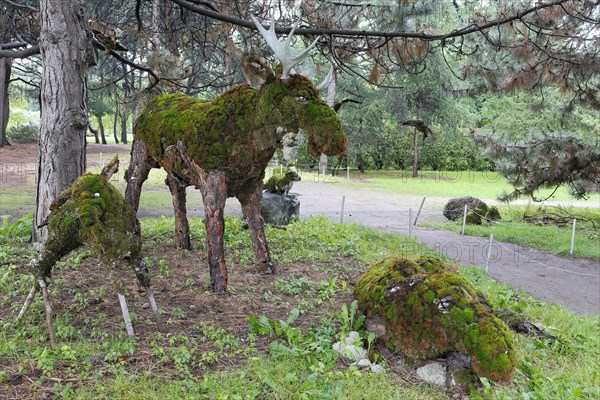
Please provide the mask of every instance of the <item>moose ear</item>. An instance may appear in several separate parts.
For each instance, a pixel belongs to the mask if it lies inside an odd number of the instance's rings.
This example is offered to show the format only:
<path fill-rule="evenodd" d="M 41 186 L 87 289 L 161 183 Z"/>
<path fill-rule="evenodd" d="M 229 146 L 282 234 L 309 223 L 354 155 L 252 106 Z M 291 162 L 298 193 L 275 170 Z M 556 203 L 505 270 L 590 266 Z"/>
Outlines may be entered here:
<path fill-rule="evenodd" d="M 252 86 L 260 86 L 262 83 L 273 80 L 276 76 L 264 58 L 252 55 L 244 54 L 242 58 L 242 71 L 248 84 Z"/>

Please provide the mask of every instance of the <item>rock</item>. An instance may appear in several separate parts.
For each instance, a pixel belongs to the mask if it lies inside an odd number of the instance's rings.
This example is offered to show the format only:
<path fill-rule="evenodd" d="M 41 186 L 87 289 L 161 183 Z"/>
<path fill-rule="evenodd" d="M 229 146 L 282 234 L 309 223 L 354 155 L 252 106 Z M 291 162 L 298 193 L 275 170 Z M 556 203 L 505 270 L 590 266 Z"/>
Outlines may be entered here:
<path fill-rule="evenodd" d="M 399 353 L 409 361 L 437 359 L 440 355 L 455 352 L 463 354 L 465 360 L 470 360 L 470 368 L 476 375 L 495 381 L 505 381 L 511 378 L 516 362 L 511 333 L 506 325 L 489 311 L 479 300 L 478 292 L 463 278 L 458 274 L 455 267 L 433 257 L 423 257 L 413 260 L 400 256 L 387 258 L 369 267 L 356 284 L 354 294 L 360 309 L 369 318 L 376 316 L 385 318 L 385 328 L 389 339 L 386 343 L 390 350 Z"/>
<path fill-rule="evenodd" d="M 345 338 L 343 342 L 337 342 L 333 344 L 333 349 L 344 357 L 354 361 L 359 361 L 366 358 L 367 350 L 362 347 L 362 342 L 359 333 L 351 330 Z"/>
<path fill-rule="evenodd" d="M 284 226 L 289 224 L 292 219 L 297 219 L 299 216 L 300 201 L 295 196 L 291 195 L 277 194 L 264 191 L 261 204 L 261 212 L 265 223 L 278 226 Z"/>
<path fill-rule="evenodd" d="M 387 340 L 387 333 L 385 327 L 385 318 L 376 315 L 371 318 L 365 319 L 365 327 L 367 331 L 374 333 L 376 338 L 380 340 Z"/>
<path fill-rule="evenodd" d="M 144 302 L 146 303 L 143 303 L 141 307 L 143 308 L 141 309 L 146 309 L 150 308 L 150 304 L 148 302 Z"/>
<path fill-rule="evenodd" d="M 448 201 L 444 207 L 443 214 L 447 219 L 454 221 L 462 218 L 464 213 L 464 206 L 467 205 L 470 210 L 479 210 L 483 212 L 477 212 L 483 216 L 484 216 L 488 210 L 487 204 L 481 200 L 470 196 L 466 196 L 468 197 L 453 198 Z"/>
<path fill-rule="evenodd" d="M 446 380 L 447 366 L 439 362 L 432 362 L 421 367 L 416 370 L 417 376 L 423 380 L 431 384 L 443 387 L 446 387 Z"/>

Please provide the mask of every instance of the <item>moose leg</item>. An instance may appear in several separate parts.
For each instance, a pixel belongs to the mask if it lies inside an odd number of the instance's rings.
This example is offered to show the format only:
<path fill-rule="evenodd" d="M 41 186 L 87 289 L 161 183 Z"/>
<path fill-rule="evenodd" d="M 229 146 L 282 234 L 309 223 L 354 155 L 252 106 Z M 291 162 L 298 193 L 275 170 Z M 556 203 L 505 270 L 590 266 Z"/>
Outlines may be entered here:
<path fill-rule="evenodd" d="M 37 291 L 37 286 L 38 285 L 34 284 L 31 289 L 16 319 L 17 321 L 21 320 L 28 310 L 30 306 L 32 301 L 34 298 Z"/>
<path fill-rule="evenodd" d="M 43 297 L 44 307 L 46 319 L 49 335 L 50 343 L 55 345 L 55 335 L 53 325 L 52 308 L 48 293 L 46 284 L 43 279 L 38 279 L 38 283 L 40 287 Z"/>
<path fill-rule="evenodd" d="M 270 257 L 268 246 L 264 229 L 264 220 L 261 214 L 262 187 L 257 186 L 248 194 L 240 198 L 243 213 L 248 223 L 249 231 L 257 264 L 262 268 L 265 273 L 270 274 L 275 273 L 275 266 Z"/>
<path fill-rule="evenodd" d="M 135 262 L 135 272 L 139 282 L 144 289 L 146 293 L 151 309 L 155 317 L 158 326 L 159 332 L 162 328 L 162 321 L 153 292 L 150 286 L 150 275 L 147 269 L 146 263 L 140 256 Z"/>
<path fill-rule="evenodd" d="M 175 215 L 175 238 L 174 243 L 176 248 L 180 248 L 188 250 L 191 249 L 191 245 L 189 233 L 189 227 L 186 210 L 186 185 L 170 174 L 167 174 L 166 183 L 168 186 L 172 195 L 172 198 Z"/>
<path fill-rule="evenodd" d="M 132 208 L 137 212 L 139 204 L 142 186 L 148 175 L 151 168 L 156 167 L 150 164 L 146 147 L 143 141 L 133 139 L 130 164 L 125 174 L 125 179 L 127 180 L 127 184 L 125 192 L 125 198 Z"/>
<path fill-rule="evenodd" d="M 126 300 L 125 296 L 121 293 L 118 293 L 118 296 L 120 304 L 122 311 L 122 313 L 126 327 L 127 333 L 129 337 L 135 336 L 133 329 L 131 320 Z"/>
<path fill-rule="evenodd" d="M 224 225 L 224 209 L 227 193 L 225 174 L 223 171 L 209 171 L 203 178 L 200 187 L 203 198 L 205 214 L 205 223 L 209 254 L 208 258 L 211 280 L 211 288 L 214 293 L 223 293 L 226 291 L 228 274 L 224 258 L 224 245 L 223 241 Z"/>

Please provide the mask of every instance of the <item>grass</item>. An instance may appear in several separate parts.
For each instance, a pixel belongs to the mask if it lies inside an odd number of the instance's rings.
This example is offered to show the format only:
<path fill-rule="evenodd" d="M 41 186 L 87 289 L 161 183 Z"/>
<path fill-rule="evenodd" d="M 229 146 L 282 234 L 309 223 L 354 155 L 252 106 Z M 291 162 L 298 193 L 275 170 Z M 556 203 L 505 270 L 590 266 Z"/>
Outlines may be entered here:
<path fill-rule="evenodd" d="M 538 207 L 534 208 L 526 206 L 498 206 L 503 219 L 493 224 L 472 225 L 466 224 L 465 229 L 465 235 L 487 237 L 492 233 L 497 241 L 520 244 L 524 246 L 548 251 L 560 255 L 570 255 L 572 228 L 572 220 L 568 218 L 569 223 L 559 227 L 553 224 L 542 225 L 525 222 L 520 222 L 523 215 L 534 216 L 541 216 L 548 212 L 558 213 L 562 215 L 568 215 L 578 218 L 574 244 L 573 256 L 600 259 L 600 210 L 591 208 L 570 208 Z M 423 223 L 422 226 L 448 230 L 458 233 L 462 232 L 462 221 L 449 221 L 444 223 Z"/>
<path fill-rule="evenodd" d="M 503 191 L 511 192 L 512 188 L 501 175 L 495 172 L 477 171 L 421 171 L 417 178 L 413 178 L 408 171 L 369 171 L 364 174 L 357 172 L 352 174 L 350 182 L 343 179 L 339 180 L 345 185 L 358 188 L 364 187 L 366 182 L 370 189 L 383 190 L 398 194 L 425 196 L 429 198 L 440 197 L 446 199 L 468 195 L 485 200 L 495 200 Z M 575 200 L 568 194 L 566 187 L 561 187 L 548 201 L 571 203 Z M 585 203 L 590 207 L 598 206 L 600 199 L 600 193 L 592 196 L 585 202 L 577 201 L 578 204 Z M 536 196 L 543 199 L 553 193 L 553 189 L 543 189 Z"/>
<path fill-rule="evenodd" d="M 22 379 L 20 396 L 78 399 L 258 399 L 450 399 L 449 394 L 423 383 L 413 383 L 389 371 L 382 376 L 362 371 L 331 355 L 330 345 L 348 328 L 348 309 L 338 304 L 348 304 L 351 281 L 368 264 L 386 255 L 403 252 L 413 257 L 430 251 L 402 237 L 352 225 L 340 225 L 323 218 L 308 218 L 282 230 L 269 228 L 267 232 L 272 252 L 281 269 L 272 284 L 240 282 L 236 271 L 251 262 L 252 255 L 247 232 L 239 218 L 227 218 L 225 235 L 228 263 L 234 266 L 230 282 L 236 292 L 235 296 L 210 298 L 193 275 L 184 282 L 177 280 L 183 266 L 197 258 L 196 252 L 206 253 L 203 247 L 204 234 L 199 218 L 191 218 L 194 242 L 201 246 L 195 252 L 177 251 L 168 259 L 164 253 L 165 238 L 172 238 L 173 218 L 160 217 L 142 219 L 146 253 L 152 269 L 156 287 L 173 286 L 172 296 L 184 291 L 198 299 L 193 303 L 200 307 L 209 299 L 217 309 L 220 303 L 256 309 L 255 300 L 241 301 L 243 295 L 256 293 L 262 304 L 268 303 L 288 310 L 285 316 L 264 315 L 274 329 L 269 335 L 255 330 L 242 318 L 229 327 L 219 320 L 219 310 L 207 308 L 204 324 L 177 328 L 193 315 L 182 303 L 164 312 L 170 332 L 163 334 L 149 330 L 135 339 L 125 338 L 117 315 L 93 311 L 93 301 L 99 294 L 98 282 L 68 282 L 64 276 L 94 264 L 86 251 L 76 253 L 61 262 L 56 271 L 52 291 L 68 294 L 55 323 L 59 344 L 52 346 L 45 342 L 45 326 L 39 298 L 20 325 L 4 317 L 0 323 L 0 394 L 7 393 Z M 600 399 L 600 334 L 598 317 L 578 316 L 560 306 L 542 302 L 492 279 L 481 269 L 461 267 L 461 273 L 497 307 L 504 307 L 524 313 L 528 318 L 560 339 L 555 342 L 514 334 L 518 363 L 511 385 L 494 385 L 486 382 L 473 398 L 506 399 Z M 29 245 L 22 244 L 19 237 L 20 227 L 4 226 L 6 234 L 0 256 L 0 309 L 4 316 L 15 314 L 31 283 L 25 266 L 34 253 Z M 319 275 L 286 275 L 286 269 L 298 262 Z"/>

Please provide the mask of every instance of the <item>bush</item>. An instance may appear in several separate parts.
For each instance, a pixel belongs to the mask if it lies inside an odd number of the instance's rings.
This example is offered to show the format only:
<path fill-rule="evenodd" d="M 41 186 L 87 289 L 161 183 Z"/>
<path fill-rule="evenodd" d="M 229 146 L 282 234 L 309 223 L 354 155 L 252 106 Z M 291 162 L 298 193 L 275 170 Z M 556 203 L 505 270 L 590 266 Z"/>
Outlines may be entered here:
<path fill-rule="evenodd" d="M 19 124 L 13 127 L 7 132 L 7 136 L 8 140 L 13 142 L 20 143 L 36 143 L 38 139 L 38 131 L 39 127 L 34 124 L 29 123 L 27 124 Z"/>

